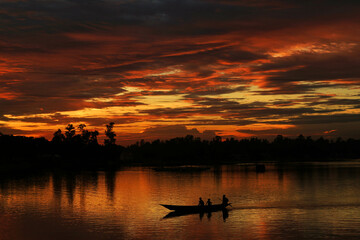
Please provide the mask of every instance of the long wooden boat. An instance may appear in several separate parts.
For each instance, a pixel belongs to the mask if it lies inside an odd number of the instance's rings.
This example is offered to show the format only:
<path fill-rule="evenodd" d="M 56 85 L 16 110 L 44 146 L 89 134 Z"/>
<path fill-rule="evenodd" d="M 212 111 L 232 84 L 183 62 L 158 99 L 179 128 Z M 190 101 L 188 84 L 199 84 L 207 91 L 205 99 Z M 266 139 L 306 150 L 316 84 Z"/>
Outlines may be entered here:
<path fill-rule="evenodd" d="M 166 215 L 162 218 L 165 219 L 172 218 L 195 214 L 200 214 L 200 218 L 202 218 L 206 213 L 208 216 L 208 218 L 211 217 L 211 213 L 215 212 L 219 212 L 218 211 L 202 212 L 187 212 L 175 211 L 171 211 Z M 221 211 L 224 218 L 227 218 L 229 213 L 227 208 L 223 208 Z"/>
<path fill-rule="evenodd" d="M 169 205 L 161 204 L 160 205 L 170 210 L 178 212 L 196 213 L 201 212 L 212 212 L 219 211 L 225 209 L 227 205 L 219 204 L 215 204 L 210 206 L 204 205 L 206 206 L 199 206 L 195 205 L 191 206 L 173 205 Z"/>

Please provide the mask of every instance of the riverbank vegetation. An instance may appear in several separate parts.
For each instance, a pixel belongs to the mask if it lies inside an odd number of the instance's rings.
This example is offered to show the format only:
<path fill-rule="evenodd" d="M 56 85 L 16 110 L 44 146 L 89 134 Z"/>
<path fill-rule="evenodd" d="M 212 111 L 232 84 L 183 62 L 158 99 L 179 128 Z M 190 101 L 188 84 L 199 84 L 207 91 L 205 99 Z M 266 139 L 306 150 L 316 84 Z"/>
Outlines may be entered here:
<path fill-rule="evenodd" d="M 129 146 L 125 147 L 116 144 L 116 135 L 113 129 L 115 123 L 111 123 L 106 126 L 105 134 L 106 138 L 102 144 L 98 142 L 99 132 L 87 130 L 85 125 L 81 124 L 76 128 L 71 124 L 67 125 L 64 134 L 60 129 L 56 131 L 50 141 L 44 138 L 38 138 L 0 134 L 0 149 L 1 153 L 0 164 L 2 170 L 17 168 L 54 168 L 77 169 L 96 169 L 117 168 L 122 166 L 143 165 L 155 166 L 180 165 L 200 165 L 228 164 L 246 162 L 277 161 L 321 161 L 345 159 L 360 159 L 360 140 L 352 139 L 344 140 L 340 138 L 331 140 L 320 137 L 316 139 L 300 135 L 296 138 L 289 138 L 279 135 L 272 141 L 264 139 L 252 138 L 239 140 L 235 139 L 223 139 L 219 136 L 209 141 L 194 137 L 190 135 L 167 140 L 157 140 L 149 142 L 142 140 Z"/>

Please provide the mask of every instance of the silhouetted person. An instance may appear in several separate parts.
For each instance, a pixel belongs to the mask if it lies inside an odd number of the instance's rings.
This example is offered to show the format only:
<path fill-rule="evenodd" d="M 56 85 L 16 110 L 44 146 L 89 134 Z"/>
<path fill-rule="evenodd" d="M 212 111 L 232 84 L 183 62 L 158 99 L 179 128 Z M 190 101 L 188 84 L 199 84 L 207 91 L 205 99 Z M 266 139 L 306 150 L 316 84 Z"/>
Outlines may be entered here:
<path fill-rule="evenodd" d="M 222 201 L 222 205 L 225 206 L 225 207 L 229 205 L 229 201 L 227 197 L 224 195 L 223 196 Z"/>
<path fill-rule="evenodd" d="M 206 204 L 208 205 L 206 206 L 211 206 L 212 205 L 212 201 L 211 203 L 210 199 L 208 199 Z"/>
<path fill-rule="evenodd" d="M 199 206 L 203 207 L 204 206 L 204 202 L 200 196 L 199 201 L 198 207 Z"/>

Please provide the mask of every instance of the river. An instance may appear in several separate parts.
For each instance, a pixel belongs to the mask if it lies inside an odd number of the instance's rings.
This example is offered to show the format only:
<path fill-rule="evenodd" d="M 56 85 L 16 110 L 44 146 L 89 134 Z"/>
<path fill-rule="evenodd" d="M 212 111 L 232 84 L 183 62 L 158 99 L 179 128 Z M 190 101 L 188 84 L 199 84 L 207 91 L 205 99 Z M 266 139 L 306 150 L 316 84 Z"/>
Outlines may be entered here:
<path fill-rule="evenodd" d="M 81 172 L 50 172 L 28 175 L 18 174 L 0 178 L 0 240 L 55 240 L 136 239 L 314 239 L 358 239 L 360 235 L 360 162 L 354 161 L 325 163 L 317 162 L 279 164 L 267 163 L 265 173 L 256 172 L 253 164 L 212 167 L 207 170 L 199 172 L 157 172 L 150 168 L 136 167 L 127 168 L 117 171 Z M 223 193 L 227 196 L 232 204 L 228 212 L 215 212 L 211 214 L 195 214 L 173 217 L 166 217 L 169 211 L 158 204 L 196 205 L 200 196 L 205 200 L 209 198 L 215 203 L 220 203 Z"/>

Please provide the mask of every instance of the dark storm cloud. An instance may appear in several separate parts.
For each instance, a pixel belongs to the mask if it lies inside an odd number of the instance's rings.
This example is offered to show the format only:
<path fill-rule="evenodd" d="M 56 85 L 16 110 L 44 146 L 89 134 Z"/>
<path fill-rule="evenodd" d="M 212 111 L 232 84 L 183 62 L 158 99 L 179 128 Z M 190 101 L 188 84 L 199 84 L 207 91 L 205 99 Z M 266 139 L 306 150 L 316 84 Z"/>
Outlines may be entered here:
<path fill-rule="evenodd" d="M 55 97 L 54 96 L 48 97 L 46 101 L 42 100 L 42 96 L 19 97 L 14 100 L 0 99 L 0 114 L 5 115 L 3 114 L 20 115 L 36 114 L 43 113 L 51 113 L 65 111 L 69 111 L 80 110 L 86 108 L 101 108 L 115 106 L 132 106 L 143 105 L 145 104 L 125 97 L 112 100 L 108 102 L 103 102 L 94 100 L 94 102 L 84 101 L 84 95 L 80 96 L 75 96 L 69 97 L 65 96 Z"/>
<path fill-rule="evenodd" d="M 39 98 L 21 98 L 23 99 L 11 100 L 0 99 L 0 105 L 2 106 L 0 109 L 0 114 L 23 115 L 37 113 L 50 113 L 59 111 L 76 110 L 82 109 L 85 107 L 81 104 L 75 106 L 74 101 L 70 100 L 62 99 L 48 99 L 45 101 Z"/>
<path fill-rule="evenodd" d="M 173 80 L 171 84 L 175 87 L 181 87 L 180 83 L 185 87 L 194 86 L 193 77 L 200 78 L 212 77 L 215 71 L 225 70 L 230 66 L 219 66 L 214 70 L 214 66 L 219 65 L 218 61 L 226 61 L 234 64 L 234 65 L 254 60 L 263 59 L 267 55 L 237 49 L 235 46 L 229 46 L 223 42 L 210 44 L 206 43 L 182 43 L 180 41 L 171 44 L 167 43 L 158 45 L 155 43 L 151 46 L 152 50 L 147 52 L 135 53 L 137 56 L 127 56 L 123 59 L 119 57 L 110 57 L 112 67 L 108 67 L 109 62 L 109 58 L 98 59 L 98 63 L 101 65 L 99 68 L 83 71 L 82 74 L 106 76 L 110 74 L 119 74 L 119 77 L 123 77 L 125 82 L 127 76 L 126 72 L 131 71 L 141 71 L 145 69 L 164 69 L 173 67 L 179 70 L 192 73 L 191 77 L 183 76 L 179 79 L 168 77 L 151 77 L 132 79 L 129 81 L 139 83 L 144 82 L 148 84 L 155 82 Z M 227 77 L 214 79 L 219 82 L 227 82 Z M 135 63 L 128 60 L 134 58 Z M 204 84 L 204 82 L 198 84 Z"/>
<path fill-rule="evenodd" d="M 186 109 L 182 108 L 159 108 L 139 111 L 146 114 L 153 116 L 158 116 L 170 118 L 189 118 L 195 115 L 215 115 L 220 116 L 224 119 L 220 121 L 209 121 L 208 124 L 218 122 L 214 125 L 219 125 L 219 123 L 226 125 L 250 124 L 256 122 L 260 123 L 263 122 L 268 122 L 269 119 L 273 119 L 279 117 L 288 117 L 292 118 L 295 116 L 300 116 L 304 114 L 321 114 L 339 111 L 339 109 L 332 109 L 318 110 L 310 107 L 276 108 L 268 106 L 266 102 L 256 102 L 248 104 L 243 104 L 233 101 L 223 99 L 207 98 L 196 100 L 199 105 L 195 108 Z M 249 120 L 246 118 L 257 118 L 257 120 Z M 293 119 L 294 123 L 298 119 Z"/>
<path fill-rule="evenodd" d="M 200 97 L 198 96 L 211 95 L 216 96 L 216 95 L 233 93 L 235 92 L 239 92 L 243 91 L 247 89 L 247 87 L 241 86 L 240 87 L 232 88 L 223 87 L 217 88 L 208 88 L 196 90 L 184 96 L 185 98 L 189 98 L 190 99 Z"/>
<path fill-rule="evenodd" d="M 49 98 L 53 97 L 70 98 L 79 98 L 86 99 L 90 97 L 102 97 L 123 92 L 122 86 L 119 83 L 115 84 L 110 81 L 97 81 L 95 77 L 93 79 L 75 75 L 65 76 L 61 74 L 26 74 L 28 75 L 18 73 L 16 74 L 5 74 L 4 78 L 9 78 L 8 83 L 12 81 L 10 78 L 19 80 L 20 79 L 23 81 L 8 85 L 8 89 L 12 91 L 21 93 L 22 96 L 31 97 L 44 97 Z"/>
<path fill-rule="evenodd" d="M 57 114 L 53 114 L 45 118 L 41 117 L 26 117 L 22 119 L 16 119 L 19 121 L 29 123 L 44 123 L 61 125 L 65 126 L 70 123 L 77 123 L 84 122 L 91 125 L 92 126 L 104 126 L 110 122 L 115 121 L 117 125 L 118 124 L 132 123 L 138 121 L 138 119 L 133 117 L 110 118 L 95 118 L 97 117 L 88 118 L 72 117 L 68 115 Z M 6 119 L 11 121 L 11 118 Z"/>
<path fill-rule="evenodd" d="M 338 111 L 335 111 L 331 114 L 327 115 L 320 115 L 315 113 L 311 115 L 296 115 L 290 116 L 289 120 L 284 121 L 282 120 L 270 121 L 266 121 L 267 123 L 274 124 L 284 124 L 295 125 L 299 127 L 312 124 L 317 125 L 323 125 L 323 128 L 328 128 L 332 125 L 337 123 L 339 127 L 342 124 L 346 124 L 355 123 L 360 121 L 360 114 L 355 114 L 335 113 Z M 344 130 L 346 127 L 346 125 L 344 125 Z M 331 113 L 331 111 L 328 112 Z"/>
<path fill-rule="evenodd" d="M 159 91 L 156 90 L 152 91 L 142 91 L 141 90 L 140 95 L 147 96 L 159 96 L 174 95 L 179 94 L 179 91 L 178 90 L 170 91 Z"/>
<path fill-rule="evenodd" d="M 167 35 L 182 35 L 217 34 L 232 31 L 263 31 L 290 26 L 305 20 L 309 21 L 320 18 L 332 19 L 347 16 L 349 12 L 355 12 L 360 5 L 356 2 L 342 1 L 340 5 L 337 1 L 328 1 L 325 5 L 322 1 L 302 2 L 294 1 L 287 5 L 288 1 L 267 1 L 269 4 L 260 4 L 266 1 L 236 1 L 240 4 L 231 5 L 227 4 L 235 1 L 202 1 L 198 0 L 140 1 L 72 1 L 60 0 L 48 1 L 31 0 L 27 1 L 4 1 L 0 2 L 1 16 L 6 22 L 6 27 L 13 29 L 19 28 L 23 31 L 29 29 L 42 32 L 46 31 L 53 33 L 64 32 L 106 30 L 110 27 L 119 26 L 145 26 L 158 34 Z M 277 9 L 266 7 L 273 5 L 280 6 L 282 4 L 286 6 L 291 5 L 294 7 L 277 8 Z M 319 6 L 323 11 L 317 11 Z"/>
<path fill-rule="evenodd" d="M 201 125 L 228 125 L 241 126 L 248 125 L 256 123 L 259 121 L 240 119 L 235 119 L 235 118 L 233 119 L 214 120 L 210 119 L 206 120 L 207 119 L 196 120 L 192 120 L 190 124 L 187 124 L 192 126 Z M 218 131 L 220 131 L 219 129 Z"/>
<path fill-rule="evenodd" d="M 336 106 L 340 109 L 344 107 L 345 106 L 348 108 L 355 108 L 360 104 L 360 100 L 354 98 L 355 96 L 350 97 L 352 98 L 340 98 L 335 95 L 321 95 L 317 94 L 319 95 L 305 95 L 298 98 L 294 98 L 292 99 L 290 98 L 286 100 L 274 100 L 272 103 L 273 106 L 280 106 L 278 107 L 285 106 L 291 106 L 295 105 L 299 103 L 303 104 L 309 107 L 314 107 L 312 108 L 319 107 L 329 106 L 333 107 Z"/>
<path fill-rule="evenodd" d="M 199 111 L 196 109 L 191 109 L 175 108 L 158 108 L 156 109 L 144 110 L 140 110 L 139 113 L 146 114 L 154 116 L 165 116 L 169 118 L 177 118 L 181 116 L 182 117 L 188 117 Z"/>
<path fill-rule="evenodd" d="M 359 122 L 360 120 L 360 114 L 333 114 L 331 115 L 321 115 L 309 116 L 311 115 L 297 117 L 291 120 L 291 123 L 296 124 L 302 124 L 300 125 L 307 124 L 319 124 L 338 123 L 342 123 Z"/>
<path fill-rule="evenodd" d="M 293 94 L 301 94 L 310 93 L 317 89 L 319 89 L 327 87 L 332 87 L 333 85 L 325 83 L 309 83 L 301 84 L 293 83 L 287 79 L 284 79 L 280 80 L 279 78 L 275 77 L 271 77 L 267 79 L 266 84 L 266 88 L 270 88 L 270 90 L 264 89 L 266 90 L 252 91 L 252 92 L 256 94 L 263 95 L 272 95 Z M 340 83 L 336 85 L 341 85 Z M 275 89 L 271 89 L 272 88 L 276 88 Z"/>
<path fill-rule="evenodd" d="M 308 89 L 314 88 L 327 87 L 323 84 L 317 85 L 292 85 L 291 82 L 308 81 L 312 82 L 330 80 L 340 80 L 332 84 L 342 85 L 346 85 L 349 81 L 353 84 L 358 85 L 360 84 L 360 57 L 360 47 L 356 46 L 345 52 L 316 54 L 317 53 L 301 53 L 286 57 L 273 59 L 272 63 L 264 64 L 254 69 L 254 70 L 259 71 L 295 68 L 295 69 L 272 74 L 267 80 L 267 85 L 270 87 L 279 87 L 286 92 L 289 86 L 294 88 L 296 92 L 303 92 Z"/>
<path fill-rule="evenodd" d="M 328 99 L 324 101 L 319 101 L 308 103 L 309 106 L 314 106 L 322 104 L 323 105 L 342 105 L 351 107 L 354 106 L 358 106 L 360 103 L 360 99 L 339 99 L 336 98 L 332 99 Z"/>
<path fill-rule="evenodd" d="M 244 110 L 238 109 L 240 110 L 234 110 L 229 113 L 228 117 L 237 118 L 241 118 L 248 117 L 257 118 L 258 123 L 263 121 L 261 120 L 268 120 L 281 117 L 289 117 L 312 113 L 331 113 L 337 111 L 335 110 L 318 110 L 311 108 L 254 108 L 252 109 Z"/>
<path fill-rule="evenodd" d="M 289 116 L 307 113 L 329 113 L 335 111 L 334 109 L 330 110 L 319 110 L 309 107 L 279 108 L 275 108 L 268 104 L 268 102 L 257 102 L 247 103 L 243 104 L 238 102 L 224 99 L 208 98 L 201 99 L 197 99 L 197 103 L 205 106 L 204 111 L 213 111 L 213 113 L 220 111 L 221 112 L 225 112 L 233 114 L 232 117 L 239 113 L 239 116 L 262 117 L 277 115 Z"/>

